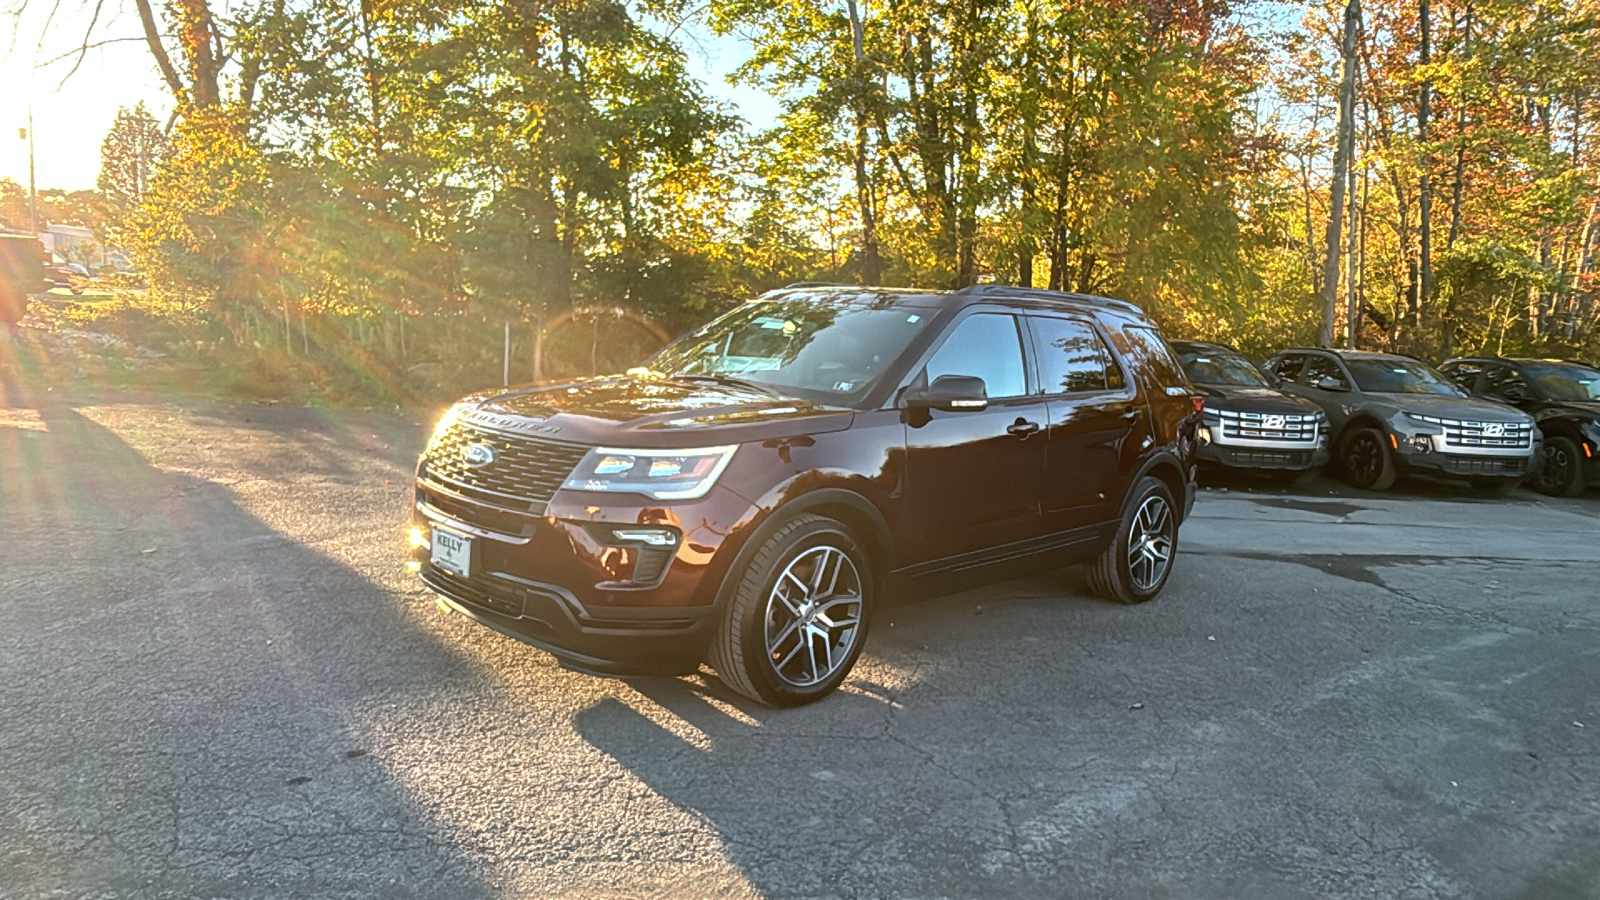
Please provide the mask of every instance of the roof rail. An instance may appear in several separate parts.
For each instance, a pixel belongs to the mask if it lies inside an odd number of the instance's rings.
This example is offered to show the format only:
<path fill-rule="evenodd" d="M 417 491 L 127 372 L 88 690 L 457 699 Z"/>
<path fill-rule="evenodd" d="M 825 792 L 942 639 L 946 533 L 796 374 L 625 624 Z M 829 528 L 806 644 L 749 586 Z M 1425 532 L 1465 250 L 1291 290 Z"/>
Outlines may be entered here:
<path fill-rule="evenodd" d="M 817 281 L 804 281 L 789 284 L 784 287 L 784 290 L 820 287 L 863 287 L 860 285 L 855 285 L 835 282 Z"/>
<path fill-rule="evenodd" d="M 1140 307 L 1127 301 L 1085 294 L 997 284 L 987 284 L 967 287 L 955 292 L 959 295 L 976 296 L 988 296 L 1019 299 L 1034 299 L 1058 301 L 1066 299 L 1078 302 L 1137 314 L 1143 316 L 1144 312 Z"/>

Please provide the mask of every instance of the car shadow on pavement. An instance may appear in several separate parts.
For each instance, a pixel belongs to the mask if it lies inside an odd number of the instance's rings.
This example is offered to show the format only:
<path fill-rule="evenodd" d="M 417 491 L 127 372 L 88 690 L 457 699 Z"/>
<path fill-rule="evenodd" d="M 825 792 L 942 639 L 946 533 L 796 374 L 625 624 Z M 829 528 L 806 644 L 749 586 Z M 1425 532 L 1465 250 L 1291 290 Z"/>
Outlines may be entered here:
<path fill-rule="evenodd" d="M 416 609 L 362 573 L 267 526 L 217 483 L 159 469 L 115 434 L 63 403 L 30 403 L 16 391 L 0 399 L 0 769 L 0 894 L 7 896 L 472 897 L 493 895 L 492 885 L 420 806 L 371 725 L 385 708 L 423 705 L 435 695 L 439 680 L 473 678 L 477 665 L 418 625 Z"/>

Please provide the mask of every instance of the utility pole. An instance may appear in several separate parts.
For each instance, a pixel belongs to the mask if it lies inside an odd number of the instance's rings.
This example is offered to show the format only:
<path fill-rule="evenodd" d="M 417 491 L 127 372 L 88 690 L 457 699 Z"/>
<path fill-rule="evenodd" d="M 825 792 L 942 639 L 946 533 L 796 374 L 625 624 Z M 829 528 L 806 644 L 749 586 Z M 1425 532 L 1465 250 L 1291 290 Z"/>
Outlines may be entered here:
<path fill-rule="evenodd" d="M 37 196 L 35 179 L 33 124 L 31 104 L 28 109 L 28 124 L 23 134 L 29 145 L 29 197 L 30 229 L 36 236 L 39 231 L 39 226 L 37 210 Z"/>

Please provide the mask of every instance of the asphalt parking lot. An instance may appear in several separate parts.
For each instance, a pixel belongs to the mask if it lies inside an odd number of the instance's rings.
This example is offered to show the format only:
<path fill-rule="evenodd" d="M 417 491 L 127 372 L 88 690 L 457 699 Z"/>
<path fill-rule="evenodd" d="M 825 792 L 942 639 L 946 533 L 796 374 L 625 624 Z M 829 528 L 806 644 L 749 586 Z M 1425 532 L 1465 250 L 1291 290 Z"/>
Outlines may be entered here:
<path fill-rule="evenodd" d="M 1072 571 L 880 610 L 861 665 L 844 691 L 810 708 L 777 712 L 736 700 L 711 677 L 616 682 L 563 671 L 547 656 L 441 611 L 402 570 L 410 468 L 426 427 L 404 417 L 192 402 L 54 403 L 0 409 L 0 897 L 692 897 L 1561 898 L 1600 897 L 1600 494 L 1557 502 L 1525 491 L 1501 501 L 1426 483 L 1366 496 L 1323 483 L 1299 494 L 1232 484 L 1205 492 L 1181 535 L 1181 558 L 1165 595 L 1138 608 L 1088 598 Z"/>

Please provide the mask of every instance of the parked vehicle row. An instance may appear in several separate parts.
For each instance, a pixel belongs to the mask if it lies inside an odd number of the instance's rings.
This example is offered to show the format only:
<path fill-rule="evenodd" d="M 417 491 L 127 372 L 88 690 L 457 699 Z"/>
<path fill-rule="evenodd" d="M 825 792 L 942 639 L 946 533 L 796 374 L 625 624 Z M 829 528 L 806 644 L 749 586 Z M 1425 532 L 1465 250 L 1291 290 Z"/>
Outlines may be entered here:
<path fill-rule="evenodd" d="M 1507 493 L 1524 481 L 1546 494 L 1574 496 L 1600 480 L 1600 370 L 1582 363 L 1482 357 L 1449 360 L 1438 370 L 1410 357 L 1370 352 L 1297 347 L 1277 353 L 1259 369 L 1236 351 L 1217 344 L 1181 342 L 1174 344 L 1189 378 L 1207 395 L 1199 458 L 1205 464 L 1289 474 L 1310 473 L 1331 462 L 1351 485 L 1382 491 L 1410 472 L 1461 480 L 1484 492 Z"/>
<path fill-rule="evenodd" d="M 1201 402 L 1156 326 L 1135 306 L 1111 299 L 990 285 L 951 292 L 803 285 L 763 295 L 679 339 L 627 375 L 481 393 L 456 404 L 440 423 L 419 462 L 412 525 L 413 565 L 444 606 L 550 652 L 571 668 L 612 673 L 679 673 L 709 662 L 729 688 L 767 704 L 790 705 L 816 700 L 842 683 L 860 652 L 875 608 L 886 594 L 906 588 L 926 595 L 1066 564 L 1088 563 L 1091 588 L 1116 602 L 1139 603 L 1157 596 L 1172 573 L 1180 526 L 1192 505 Z"/>

